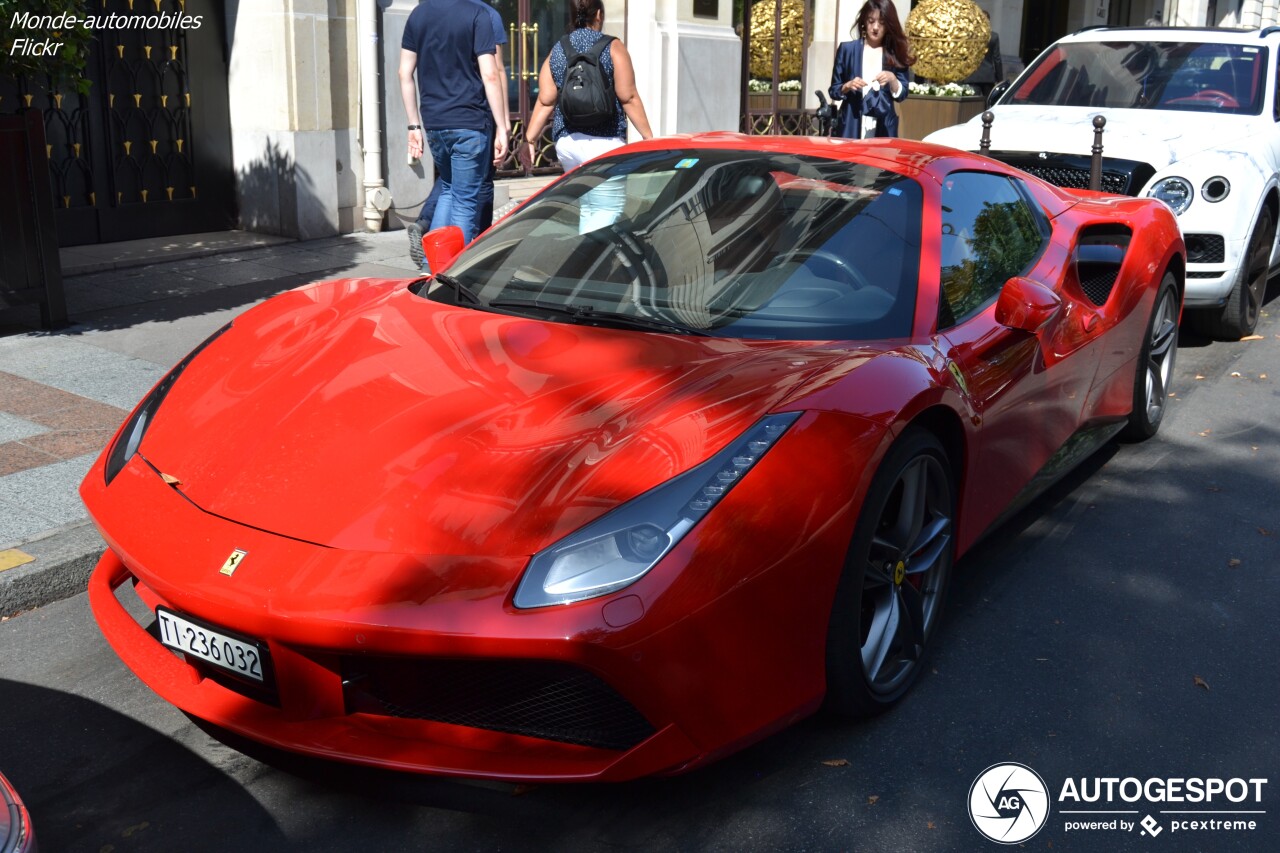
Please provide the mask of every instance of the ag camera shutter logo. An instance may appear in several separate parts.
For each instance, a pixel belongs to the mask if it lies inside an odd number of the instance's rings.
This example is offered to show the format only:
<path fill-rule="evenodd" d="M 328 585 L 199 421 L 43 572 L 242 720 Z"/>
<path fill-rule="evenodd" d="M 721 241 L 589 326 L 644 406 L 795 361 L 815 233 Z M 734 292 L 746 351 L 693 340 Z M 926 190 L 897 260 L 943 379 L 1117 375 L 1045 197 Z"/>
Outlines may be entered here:
<path fill-rule="evenodd" d="M 1017 844 L 1034 836 L 1046 823 L 1049 812 L 1049 798 L 1046 783 L 1033 769 L 1019 763 L 1000 763 L 987 768 L 974 781 L 970 790 L 968 804 L 970 817 L 976 829 L 988 839 L 1003 844 Z"/>

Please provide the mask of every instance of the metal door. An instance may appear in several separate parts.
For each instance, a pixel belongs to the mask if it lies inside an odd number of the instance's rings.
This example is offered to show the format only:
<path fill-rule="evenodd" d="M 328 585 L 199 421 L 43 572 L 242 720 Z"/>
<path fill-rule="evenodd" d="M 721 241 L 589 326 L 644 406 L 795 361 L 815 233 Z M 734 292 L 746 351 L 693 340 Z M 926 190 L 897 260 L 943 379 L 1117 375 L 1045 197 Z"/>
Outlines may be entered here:
<path fill-rule="evenodd" d="M 228 229 L 234 226 L 234 184 L 229 133 L 226 47 L 221 4 L 208 0 L 153 0 L 145 5 L 125 0 L 101 0 L 93 5 L 95 14 L 128 17 L 201 16 L 199 28 L 124 28 L 101 31 L 93 42 L 85 72 L 91 83 L 88 95 L 51 91 L 47 79 L 0 80 L 0 111 L 35 109 L 43 113 L 59 245 L 68 246 Z"/>
<path fill-rule="evenodd" d="M 491 0 L 507 27 L 508 43 L 504 51 L 512 132 L 509 154 L 498 174 L 506 178 L 537 174 L 555 174 L 562 171 L 551 140 L 551 124 L 549 120 L 533 162 L 527 170 L 516 157 L 518 149 L 523 146 L 528 119 L 537 100 L 539 72 L 552 47 L 565 32 L 569 17 L 570 3 L 566 0 Z"/>
<path fill-rule="evenodd" d="M 812 38 L 813 0 L 759 0 L 755 4 L 743 3 L 742 31 L 744 35 L 741 102 L 742 132 L 759 135 L 804 135 L 815 131 L 813 110 L 806 108 L 806 92 L 812 98 L 812 90 L 827 88 L 820 74 L 810 75 L 807 65 L 808 48 Z"/>

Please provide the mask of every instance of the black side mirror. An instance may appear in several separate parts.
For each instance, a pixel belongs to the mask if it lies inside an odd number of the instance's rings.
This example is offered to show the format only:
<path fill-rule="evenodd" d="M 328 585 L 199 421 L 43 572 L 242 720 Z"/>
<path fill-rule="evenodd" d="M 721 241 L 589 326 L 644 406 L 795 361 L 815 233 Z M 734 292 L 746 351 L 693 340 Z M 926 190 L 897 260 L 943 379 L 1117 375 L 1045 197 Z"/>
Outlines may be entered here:
<path fill-rule="evenodd" d="M 992 90 L 988 96 L 986 103 L 987 108 L 994 106 L 1001 97 L 1007 92 L 1011 85 L 1011 81 L 1005 80 L 997 84 Z"/>

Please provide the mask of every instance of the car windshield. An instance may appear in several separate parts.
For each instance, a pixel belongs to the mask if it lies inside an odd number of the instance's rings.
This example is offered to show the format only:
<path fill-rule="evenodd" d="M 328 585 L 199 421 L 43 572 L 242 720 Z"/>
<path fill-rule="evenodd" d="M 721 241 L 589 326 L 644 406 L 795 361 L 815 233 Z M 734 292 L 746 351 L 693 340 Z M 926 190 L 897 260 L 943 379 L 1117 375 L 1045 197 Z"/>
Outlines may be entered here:
<path fill-rule="evenodd" d="M 1267 51 L 1264 47 L 1233 44 L 1117 41 L 1113 42 L 1079 42 L 1054 45 L 1024 74 L 1000 102 L 1004 104 L 1202 111 L 1253 115 L 1260 114 L 1265 91 Z"/>
<path fill-rule="evenodd" d="M 449 287 L 432 287 L 430 298 L 502 312 L 622 328 L 756 339 L 817 340 L 864 340 L 908 336 L 913 315 L 920 253 L 922 190 L 913 179 L 866 165 L 778 153 L 712 149 L 666 150 L 613 155 L 578 168 L 482 236 L 447 270 Z"/>

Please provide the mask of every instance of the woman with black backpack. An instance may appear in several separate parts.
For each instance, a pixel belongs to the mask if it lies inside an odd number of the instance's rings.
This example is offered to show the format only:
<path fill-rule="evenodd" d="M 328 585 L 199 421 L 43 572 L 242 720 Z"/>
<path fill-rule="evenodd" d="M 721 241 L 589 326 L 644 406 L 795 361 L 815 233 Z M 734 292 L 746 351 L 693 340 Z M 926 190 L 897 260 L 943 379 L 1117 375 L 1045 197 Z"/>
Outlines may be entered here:
<path fill-rule="evenodd" d="M 625 144 L 628 118 L 645 140 L 651 138 L 652 134 L 644 107 L 636 87 L 634 68 L 627 50 L 620 40 L 603 34 L 604 12 L 603 0 L 572 0 L 571 30 L 553 47 L 540 70 L 538 99 L 525 130 L 525 141 L 530 162 L 536 157 L 536 149 L 548 119 L 552 119 L 552 136 L 558 157 L 566 172 L 597 156 Z"/>

